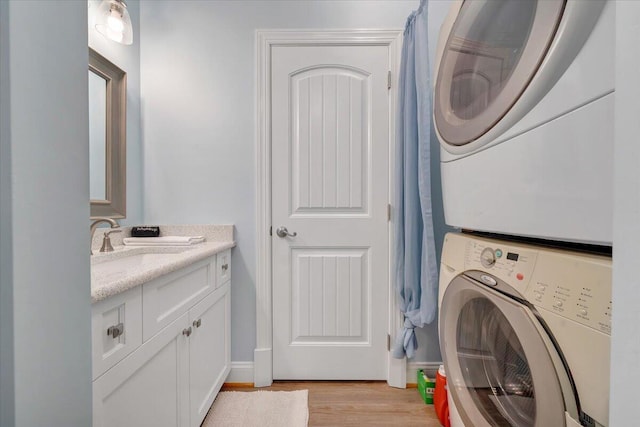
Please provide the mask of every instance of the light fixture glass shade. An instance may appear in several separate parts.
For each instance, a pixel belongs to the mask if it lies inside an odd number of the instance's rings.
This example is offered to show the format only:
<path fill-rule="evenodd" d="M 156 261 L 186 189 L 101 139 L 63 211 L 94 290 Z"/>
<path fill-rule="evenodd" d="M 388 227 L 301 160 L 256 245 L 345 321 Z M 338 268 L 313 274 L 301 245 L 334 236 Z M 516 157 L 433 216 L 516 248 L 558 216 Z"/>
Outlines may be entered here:
<path fill-rule="evenodd" d="M 122 44 L 129 45 L 133 43 L 133 31 L 130 16 L 124 0 L 103 0 L 96 11 L 95 22 L 95 27 L 98 32 L 110 39 Z"/>

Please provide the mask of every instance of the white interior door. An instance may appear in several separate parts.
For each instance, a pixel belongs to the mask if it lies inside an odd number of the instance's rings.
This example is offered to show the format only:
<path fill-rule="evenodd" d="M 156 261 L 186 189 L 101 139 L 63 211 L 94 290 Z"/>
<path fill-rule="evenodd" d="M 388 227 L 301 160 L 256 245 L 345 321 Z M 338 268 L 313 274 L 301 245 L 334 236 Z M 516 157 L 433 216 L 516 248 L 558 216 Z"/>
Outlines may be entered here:
<path fill-rule="evenodd" d="M 390 62 L 389 46 L 273 46 L 271 54 L 272 201 L 273 343 L 273 379 L 386 379 L 389 282 L 389 227 L 387 213 L 389 194 L 389 139 L 390 105 L 387 78 Z M 279 237 L 276 230 L 285 226 L 294 236 Z"/>

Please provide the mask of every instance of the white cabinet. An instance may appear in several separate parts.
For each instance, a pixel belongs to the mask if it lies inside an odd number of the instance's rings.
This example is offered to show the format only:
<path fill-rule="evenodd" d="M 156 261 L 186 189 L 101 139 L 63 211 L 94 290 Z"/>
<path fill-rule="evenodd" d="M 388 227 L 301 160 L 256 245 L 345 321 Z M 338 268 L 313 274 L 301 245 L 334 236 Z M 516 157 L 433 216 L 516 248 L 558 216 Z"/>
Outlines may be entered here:
<path fill-rule="evenodd" d="M 226 252 L 195 263 L 190 266 L 98 303 L 92 306 L 94 370 L 93 397 L 93 427 L 199 427 L 230 371 L 230 280 L 217 284 L 219 260 L 225 255 L 226 270 L 230 269 L 230 253 Z M 124 319 L 124 333 L 114 340 L 103 330 L 113 323 L 117 325 Z"/>
<path fill-rule="evenodd" d="M 230 371 L 230 300 L 229 283 L 227 282 L 189 311 L 193 331 L 189 339 L 190 377 L 190 413 L 193 426 L 199 426 L 206 415 L 212 403 Z"/>
<path fill-rule="evenodd" d="M 130 355 L 93 382 L 93 427 L 185 427 L 190 426 L 188 408 L 189 391 L 188 338 L 182 333 L 188 326 L 188 315 L 185 314 L 165 328 L 152 339 L 146 342 Z"/>
<path fill-rule="evenodd" d="M 92 308 L 92 334 L 93 338 L 92 349 L 92 379 L 95 379 L 117 363 L 142 344 L 142 297 L 141 288 L 137 287 L 97 303 Z"/>
<path fill-rule="evenodd" d="M 180 270 L 159 278 L 143 285 L 142 290 L 144 304 L 143 317 L 143 339 L 147 340 L 178 317 L 186 312 L 196 303 L 215 288 L 216 256 L 206 260 L 200 261 Z"/>
<path fill-rule="evenodd" d="M 231 249 L 227 249 L 217 255 L 217 278 L 216 278 L 218 287 L 231 279 Z"/>

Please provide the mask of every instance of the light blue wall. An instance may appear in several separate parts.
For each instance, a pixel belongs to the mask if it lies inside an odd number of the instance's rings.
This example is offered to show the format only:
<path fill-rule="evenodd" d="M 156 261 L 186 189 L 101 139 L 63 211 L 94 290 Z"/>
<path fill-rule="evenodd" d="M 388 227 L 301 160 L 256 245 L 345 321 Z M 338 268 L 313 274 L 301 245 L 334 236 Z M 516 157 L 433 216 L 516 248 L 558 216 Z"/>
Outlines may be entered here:
<path fill-rule="evenodd" d="M 136 0 L 126 1 L 134 32 L 133 45 L 123 45 L 109 40 L 96 31 L 92 21 L 100 0 L 89 0 L 88 5 L 88 45 L 127 73 L 127 125 L 126 129 L 127 147 L 127 206 L 126 219 L 118 220 L 121 225 L 137 225 L 143 222 L 143 193 L 142 170 L 143 166 L 142 149 L 140 96 L 140 3 Z"/>
<path fill-rule="evenodd" d="M 620 1 L 616 3 L 616 83 L 614 163 L 614 186 L 613 304 L 612 329 L 610 426 L 625 426 L 638 425 L 637 398 L 637 386 L 640 382 L 640 309 L 640 291 L 638 271 L 638 243 L 640 239 L 640 146 L 637 139 L 640 134 L 640 122 L 637 115 L 640 110 L 640 87 L 637 82 L 640 71 L 640 58 L 637 54 L 637 41 L 640 37 L 640 2 Z"/>
<path fill-rule="evenodd" d="M 11 142 L 9 128 L 10 121 L 9 82 L 9 51 L 8 47 L 9 29 L 9 10 L 8 3 L 0 1 L 0 47 L 0 426 L 14 426 L 14 400 L 13 313 L 13 279 L 12 224 L 11 191 Z"/>
<path fill-rule="evenodd" d="M 176 8 L 174 2 L 141 2 L 141 48 L 144 192 L 144 220 L 149 223 L 235 223 L 238 246 L 234 252 L 232 300 L 232 361 L 251 361 L 255 345 L 255 277 L 256 273 L 255 192 L 255 58 L 255 29 L 304 29 L 403 28 L 407 17 L 418 5 L 419 1 L 347 1 L 310 0 L 300 1 L 183 1 Z M 419 355 L 422 361 L 440 361 L 436 329 L 434 324 L 419 333 L 421 347 Z M 444 228 L 436 200 L 436 236 L 440 247 Z M 448 1 L 431 1 L 435 22 Z M 434 177 L 435 197 L 439 197 L 439 163 L 434 159 Z"/>
<path fill-rule="evenodd" d="M 0 422 L 1 426 L 91 426 L 91 366 L 89 266 L 87 220 L 89 213 L 88 150 L 86 2 L 16 1 L 0 3 L 0 87 L 2 91 L 0 105 L 0 168 L 0 231 L 2 235 L 0 246 L 1 285 L 0 322 L 0 383 L 1 405 Z"/>

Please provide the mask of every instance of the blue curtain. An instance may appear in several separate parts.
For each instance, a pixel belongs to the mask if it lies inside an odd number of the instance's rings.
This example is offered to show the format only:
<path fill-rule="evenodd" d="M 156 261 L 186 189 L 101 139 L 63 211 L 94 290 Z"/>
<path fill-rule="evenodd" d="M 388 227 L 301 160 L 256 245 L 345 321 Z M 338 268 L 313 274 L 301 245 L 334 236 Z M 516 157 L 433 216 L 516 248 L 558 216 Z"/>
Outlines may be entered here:
<path fill-rule="evenodd" d="M 405 28 L 400 71 L 396 139 L 395 180 L 395 201 L 396 213 L 394 225 L 394 267 L 395 286 L 401 310 L 405 317 L 404 325 L 395 342 L 392 354 L 395 358 L 413 357 L 418 346 L 414 328 L 430 323 L 435 319 L 437 308 L 438 277 L 436 262 L 431 200 L 430 153 L 431 115 L 431 84 L 429 74 L 428 41 L 428 21 L 427 0 L 422 0 L 419 8 L 409 16 Z"/>

